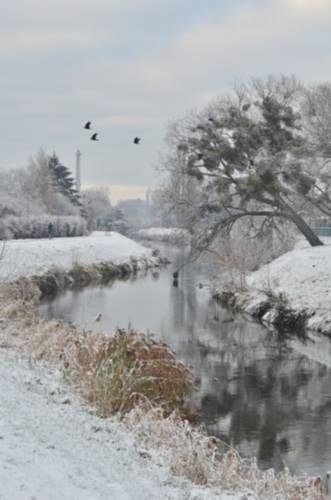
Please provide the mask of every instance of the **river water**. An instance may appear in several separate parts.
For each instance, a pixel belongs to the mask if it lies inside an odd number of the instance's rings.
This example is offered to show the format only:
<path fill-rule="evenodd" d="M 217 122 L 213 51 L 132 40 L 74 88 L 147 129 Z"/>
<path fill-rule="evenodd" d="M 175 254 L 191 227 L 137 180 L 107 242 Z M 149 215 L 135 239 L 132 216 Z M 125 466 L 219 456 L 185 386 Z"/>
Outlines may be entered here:
<path fill-rule="evenodd" d="M 41 315 L 48 318 L 62 318 L 88 330 L 102 331 L 112 333 L 116 327 L 130 327 L 143 332 L 152 332 L 175 350 L 177 357 L 190 366 L 199 383 L 196 398 L 201 411 L 201 418 L 209 433 L 216 435 L 233 446 L 246 456 L 257 456 L 259 466 L 265 469 L 271 467 L 279 470 L 286 466 L 298 473 L 323 474 L 331 468 L 331 342 L 324 337 L 303 338 L 272 333 L 261 326 L 242 317 L 235 317 L 212 300 L 207 284 L 214 272 L 211 266 L 200 262 L 187 265 L 179 274 L 178 286 L 173 286 L 172 273 L 186 259 L 185 250 L 172 248 L 165 245 L 157 245 L 172 262 L 168 267 L 135 279 L 114 282 L 106 286 L 65 292 L 40 306 Z"/>

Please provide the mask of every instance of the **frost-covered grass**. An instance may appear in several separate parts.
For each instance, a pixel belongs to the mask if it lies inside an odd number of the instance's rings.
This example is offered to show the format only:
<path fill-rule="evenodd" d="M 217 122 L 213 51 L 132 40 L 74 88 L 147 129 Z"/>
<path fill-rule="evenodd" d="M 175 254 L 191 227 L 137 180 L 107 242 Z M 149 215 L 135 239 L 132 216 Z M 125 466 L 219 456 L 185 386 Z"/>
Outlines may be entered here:
<path fill-rule="evenodd" d="M 152 337 L 130 331 L 118 330 L 112 337 L 94 333 L 84 334 L 63 323 L 55 323 L 52 328 L 44 328 L 42 324 L 38 327 L 38 332 L 32 343 L 32 356 L 36 359 L 51 359 L 56 363 L 60 363 L 67 380 L 76 387 L 89 403 L 95 407 L 100 416 L 107 417 L 117 414 L 122 415 L 128 412 L 138 404 L 148 401 L 149 405 L 161 407 L 166 414 L 176 409 L 184 416 L 192 417 L 193 413 L 189 408 L 188 399 L 193 389 L 193 381 L 189 370 L 180 362 L 176 360 L 175 355 L 165 344 L 155 341 Z"/>
<path fill-rule="evenodd" d="M 244 460 L 233 449 L 225 452 L 218 447 L 219 443 L 199 429 L 193 427 L 182 417 L 187 413 L 185 399 L 192 388 L 192 380 L 187 369 L 177 361 L 168 347 L 149 338 L 129 332 L 119 332 L 112 340 L 101 334 L 87 334 L 59 320 L 45 321 L 38 316 L 38 306 L 41 292 L 35 279 L 19 279 L 16 283 L 3 285 L 0 289 L 0 348 L 11 354 L 15 347 L 22 357 L 27 356 L 35 370 L 47 369 L 56 382 L 56 388 L 66 380 L 69 393 L 75 389 L 103 417 L 116 414 L 112 418 L 95 420 L 93 424 L 95 431 L 86 430 L 90 419 L 77 411 L 60 410 L 61 406 L 70 407 L 73 396 L 62 398 L 54 409 L 54 419 L 46 401 L 26 392 L 25 387 L 18 384 L 17 375 L 21 371 L 13 364 L 0 363 L 0 388 L 6 392 L 1 405 L 0 440 L 4 429 L 5 447 L 1 446 L 0 462 L 6 472 L 1 481 L 3 493 L 9 498 L 23 499 L 41 495 L 45 498 L 70 500 L 84 498 L 129 500 L 153 498 L 199 500 L 238 500 L 243 498 L 260 499 L 321 500 L 325 498 L 322 481 L 317 478 L 297 478 L 286 471 L 278 476 L 273 471 L 263 472 L 258 469 L 254 460 Z M 112 246 L 101 241 L 100 235 L 80 239 L 83 246 L 84 268 L 95 259 L 108 262 L 117 258 L 123 263 L 123 255 L 146 258 L 140 245 L 134 248 L 129 239 L 115 236 Z M 49 269 L 55 259 L 46 260 L 47 249 L 55 252 L 51 245 L 40 243 L 42 265 L 40 269 Z M 64 254 L 58 258 L 62 267 L 71 269 L 68 260 L 69 243 L 65 243 Z M 25 256 L 25 262 L 32 275 L 36 274 L 36 259 Z M 86 240 L 93 245 L 93 238 L 97 238 L 98 252 L 92 248 L 91 256 L 86 247 Z M 38 377 L 33 385 L 35 391 L 44 382 Z M 117 453 L 123 446 L 132 448 L 130 452 Z M 96 445 L 94 433 L 104 433 Z M 108 435 L 112 436 L 112 446 L 105 446 Z M 144 482 L 139 461 L 144 460 Z M 56 394 L 58 389 L 51 388 L 50 394 Z M 125 477 L 131 486 L 125 486 Z M 22 276 L 20 271 L 13 276 Z"/>
<path fill-rule="evenodd" d="M 150 335 L 139 334 L 132 331 L 119 330 L 111 337 L 100 333 L 82 332 L 72 325 L 59 320 L 46 321 L 40 318 L 37 311 L 40 294 L 38 287 L 34 283 L 25 282 L 3 287 L 0 291 L 2 322 L 7 325 L 2 335 L 2 342 L 9 346 L 18 345 L 36 362 L 43 361 L 57 368 L 61 369 L 67 381 L 77 388 L 87 401 L 95 407 L 99 415 L 104 417 L 116 414 L 125 414 L 139 403 L 148 401 L 149 405 L 161 407 L 166 414 L 176 410 L 186 417 L 193 417 L 194 413 L 189 406 L 188 401 L 193 389 L 193 379 L 191 373 L 181 362 L 177 361 L 175 355 L 165 343 L 155 341 Z"/>
<path fill-rule="evenodd" d="M 104 500 L 238 500 L 242 496 L 217 495 L 209 488 L 195 485 L 179 476 L 175 477 L 163 462 L 162 457 L 151 459 L 134 435 L 116 419 L 99 419 L 88 407 L 82 408 L 82 402 L 63 382 L 60 372 L 47 370 L 44 366 L 31 366 L 13 350 L 0 349 L 0 496 L 1 500 Z"/>
<path fill-rule="evenodd" d="M 227 451 L 221 452 L 222 443 L 213 437 L 207 436 L 203 430 L 193 427 L 183 420 L 175 412 L 166 418 L 160 410 L 153 409 L 147 413 L 138 407 L 128 414 L 124 419 L 124 423 L 139 440 L 142 446 L 148 449 L 156 450 L 173 473 L 184 477 L 197 484 L 207 485 L 220 495 L 225 492 L 245 493 L 241 498 L 250 498 L 258 500 L 321 500 L 326 498 L 324 485 L 320 478 L 297 477 L 292 475 L 287 468 L 282 472 L 277 474 L 271 469 L 267 471 L 261 471 L 257 466 L 256 459 L 243 459 L 233 448 L 227 447 Z"/>
<path fill-rule="evenodd" d="M 320 500 L 325 498 L 322 481 L 317 478 L 299 478 L 290 474 L 287 470 L 278 475 L 271 471 L 263 472 L 258 469 L 255 460 L 242 459 L 232 448 L 224 452 L 215 438 L 209 437 L 200 429 L 192 427 L 183 417 L 182 402 L 191 388 L 191 380 L 188 370 L 175 360 L 173 353 L 165 346 L 143 336 L 121 332 L 111 340 L 100 334 L 85 334 L 62 321 L 43 321 L 37 313 L 39 294 L 36 284 L 26 281 L 1 289 L 0 299 L 1 305 L 0 346 L 9 348 L 15 346 L 24 355 L 28 355 L 33 366 L 44 366 L 56 373 L 62 373 L 72 388 L 76 387 L 81 395 L 89 401 L 103 417 L 115 414 L 122 417 L 120 424 L 117 417 L 111 421 L 117 430 L 121 429 L 131 436 L 140 451 L 140 455 L 148 463 L 146 473 L 155 462 L 172 477 L 184 478 L 192 484 L 187 494 L 187 487 L 177 492 L 178 496 L 166 496 L 161 485 L 156 498 L 221 499 L 242 499 L 244 494 L 253 499 L 301 500 L 305 499 Z M 82 457 L 79 468 L 83 470 L 86 462 Z M 68 432 L 65 419 L 62 424 L 64 432 Z M 107 460 L 103 450 L 102 461 Z M 71 399 L 63 398 L 64 403 Z M 127 495 L 127 499 L 136 498 Z M 109 451 L 111 457 L 115 454 Z"/>

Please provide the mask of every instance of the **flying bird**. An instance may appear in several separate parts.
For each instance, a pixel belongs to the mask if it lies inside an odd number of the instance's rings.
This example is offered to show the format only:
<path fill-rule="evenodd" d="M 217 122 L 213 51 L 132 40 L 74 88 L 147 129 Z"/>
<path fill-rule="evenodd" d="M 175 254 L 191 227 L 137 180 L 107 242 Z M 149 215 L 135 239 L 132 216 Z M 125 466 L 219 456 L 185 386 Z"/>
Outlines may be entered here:
<path fill-rule="evenodd" d="M 95 141 L 99 141 L 98 137 L 97 139 L 98 133 L 94 133 L 90 138 L 90 140 Z"/>
<path fill-rule="evenodd" d="M 138 145 L 139 143 L 140 145 L 141 138 L 137 137 L 135 137 L 133 141 L 133 143 Z"/>
<path fill-rule="evenodd" d="M 90 130 L 91 128 L 91 121 L 87 121 L 89 122 L 86 122 L 85 126 L 84 124 L 84 129 L 86 129 Z"/>

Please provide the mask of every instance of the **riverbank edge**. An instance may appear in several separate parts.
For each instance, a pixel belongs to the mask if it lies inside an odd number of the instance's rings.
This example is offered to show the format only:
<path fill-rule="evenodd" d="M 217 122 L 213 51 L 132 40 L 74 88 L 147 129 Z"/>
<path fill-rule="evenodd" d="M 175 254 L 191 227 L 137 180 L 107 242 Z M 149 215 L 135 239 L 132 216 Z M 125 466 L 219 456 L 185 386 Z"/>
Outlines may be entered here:
<path fill-rule="evenodd" d="M 309 320 L 315 316 L 315 311 L 310 311 L 307 309 L 297 310 L 291 307 L 285 294 L 281 293 L 264 292 L 251 288 L 252 289 L 236 290 L 227 288 L 225 289 L 216 291 L 213 295 L 214 299 L 223 306 L 235 312 L 247 315 L 268 328 L 275 329 L 279 331 L 304 333 L 310 331 L 321 333 L 327 336 L 331 336 L 331 328 L 326 328 L 322 323 L 315 327 L 311 326 Z"/>
<path fill-rule="evenodd" d="M 93 264 L 85 264 L 75 263 L 71 269 L 63 269 L 54 267 L 42 275 L 34 275 L 28 278 L 20 278 L 15 282 L 21 283 L 27 280 L 37 285 L 41 294 L 41 298 L 51 297 L 62 291 L 69 289 L 84 287 L 92 285 L 105 285 L 116 279 L 125 280 L 131 277 L 135 277 L 140 273 L 144 273 L 151 269 L 169 265 L 169 260 L 157 254 L 157 250 L 152 257 L 143 256 L 138 258 L 131 256 L 127 262 L 116 264 L 110 261 Z"/>
<path fill-rule="evenodd" d="M 42 356 L 38 357 L 39 353 L 34 356 L 30 343 L 34 334 L 34 329 L 38 323 L 47 329 L 67 327 L 73 335 L 80 330 L 61 321 L 43 320 L 39 317 L 38 307 L 41 299 L 63 290 L 77 286 L 85 286 L 93 284 L 105 284 L 113 279 L 125 279 L 151 268 L 159 267 L 169 262 L 158 255 L 152 258 L 138 258 L 130 257 L 128 262 L 117 264 L 110 262 L 105 262 L 89 265 L 75 264 L 71 270 L 64 270 L 53 268 L 43 275 L 17 279 L 11 283 L 6 283 L 3 288 L 10 287 L 17 287 L 20 297 L 7 316 L 4 312 L 0 322 L 0 334 L 7 334 L 7 341 L 10 337 L 12 342 L 0 342 L 0 347 L 15 349 L 34 363 L 41 363 L 50 368 L 52 364 L 47 363 L 47 359 Z M 285 471 L 284 476 L 289 483 L 287 487 L 302 491 L 310 492 L 313 498 L 324 498 L 324 483 L 318 478 L 298 478 Z M 255 476 L 264 482 L 266 489 L 267 480 L 278 485 L 283 483 L 283 478 L 277 479 L 278 475 L 266 473 L 259 471 L 253 458 L 252 465 L 247 465 L 248 469 L 254 471 Z M 205 440 L 205 436 L 197 431 L 189 431 L 185 422 L 181 423 L 174 418 L 179 430 L 183 427 L 186 437 L 190 438 L 191 432 L 197 434 L 198 441 Z M 198 480 L 197 484 L 205 485 L 213 490 L 216 486 L 206 478 L 202 483 Z M 233 460 L 238 460 L 238 465 L 248 461 L 240 458 L 233 449 Z M 244 490 L 239 493 L 240 497 L 254 486 L 246 482 Z M 238 494 L 238 489 L 232 485 L 225 494 Z M 187 475 L 187 470 L 183 476 L 195 483 L 196 479 Z M 187 449 L 184 454 L 190 454 L 191 444 L 187 442 Z M 3 305 L 1 298 L 2 291 L 0 286 L 0 306 Z M 162 424 L 158 423 L 156 418 L 155 423 L 159 428 Z M 285 489 L 283 499 L 287 498 Z M 225 465 L 231 468 L 231 463 Z M 299 499 L 307 497 L 298 496 Z M 196 452 L 194 456 L 198 459 Z M 25 311 L 30 312 L 25 315 Z M 203 456 L 203 461 L 207 458 Z M 220 494 L 221 499 L 224 494 Z M 261 498 L 258 494 L 257 498 Z"/>

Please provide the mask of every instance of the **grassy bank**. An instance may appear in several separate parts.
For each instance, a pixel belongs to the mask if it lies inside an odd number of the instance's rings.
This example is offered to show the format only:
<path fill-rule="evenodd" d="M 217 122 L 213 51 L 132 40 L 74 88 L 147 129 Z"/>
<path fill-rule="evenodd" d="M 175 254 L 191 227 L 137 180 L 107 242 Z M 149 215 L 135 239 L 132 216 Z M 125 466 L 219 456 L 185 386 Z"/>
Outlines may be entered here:
<path fill-rule="evenodd" d="M 1 315 L 0 320 L 0 347 L 5 348 L 15 347 L 34 364 L 41 363 L 62 373 L 64 378 L 95 410 L 100 417 L 118 417 L 123 427 L 131 432 L 140 446 L 144 446 L 147 460 L 162 461 L 172 472 L 193 482 L 208 487 L 221 496 L 225 492 L 251 493 L 251 498 L 262 499 L 266 498 L 300 500 L 306 499 L 319 500 L 326 498 L 323 483 L 319 478 L 297 478 L 287 470 L 277 475 L 272 471 L 263 472 L 258 469 L 255 460 L 242 459 L 232 448 L 225 448 L 221 442 L 188 423 L 187 417 L 193 415 L 189 403 L 189 397 L 193 389 L 193 381 L 189 370 L 175 358 L 174 354 L 165 344 L 157 342 L 152 338 L 138 333 L 120 330 L 111 338 L 101 333 L 86 333 L 60 320 L 45 321 L 38 316 L 38 308 L 41 296 L 48 293 L 49 288 L 42 285 L 44 277 L 28 280 L 23 280 L 1 287 L 0 292 Z M 85 269 L 83 274 L 93 275 L 95 269 L 93 265 L 93 273 Z M 82 274 L 76 270 L 79 281 Z"/>

